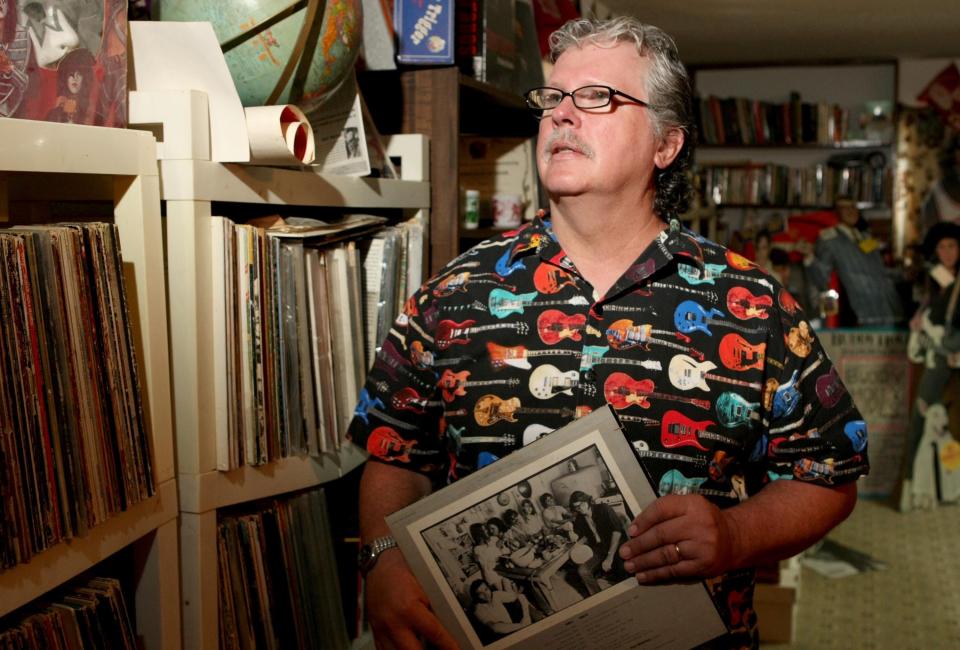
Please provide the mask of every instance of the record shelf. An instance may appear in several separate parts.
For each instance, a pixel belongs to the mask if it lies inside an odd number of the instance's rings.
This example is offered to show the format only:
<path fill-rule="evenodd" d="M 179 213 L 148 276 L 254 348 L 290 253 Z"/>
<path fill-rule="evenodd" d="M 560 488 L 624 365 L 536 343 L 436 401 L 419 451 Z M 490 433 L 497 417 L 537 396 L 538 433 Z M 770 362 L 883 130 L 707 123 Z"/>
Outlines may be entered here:
<path fill-rule="evenodd" d="M 0 226 L 16 221 L 10 204 L 19 201 L 112 200 L 114 220 L 118 228 L 136 352 L 145 384 L 143 397 L 145 424 L 151 439 L 156 494 L 81 535 L 36 555 L 26 562 L 0 573 L 0 615 L 6 615 L 74 577 L 121 549 L 131 548 L 137 566 L 135 604 L 137 634 L 145 648 L 180 648 L 179 576 L 168 568 L 178 563 L 177 517 L 178 508 L 174 466 L 172 417 L 167 335 L 166 292 L 161 241 L 159 176 L 156 161 L 156 144 L 153 135 L 138 131 L 0 118 Z"/>
<path fill-rule="evenodd" d="M 211 294 L 212 268 L 207 224 L 213 216 L 229 216 L 230 204 L 253 204 L 261 206 L 303 206 L 303 216 L 309 216 L 309 208 L 341 208 L 349 210 L 402 211 L 404 217 L 420 216 L 429 233 L 430 186 L 428 140 L 422 135 L 393 136 L 387 145 L 387 155 L 400 159 L 401 180 L 324 175 L 309 169 L 288 169 L 211 161 L 206 96 L 198 91 L 169 91 L 153 93 L 131 92 L 131 124 L 161 125 L 168 136 L 158 152 L 166 230 L 178 479 L 180 492 L 183 646 L 198 650 L 218 648 L 217 509 L 323 484 L 345 474 L 365 461 L 365 453 L 347 442 L 337 454 L 325 454 L 321 458 L 289 457 L 260 466 L 244 466 L 232 471 L 218 471 L 215 432 L 225 426 L 226 410 L 218 407 L 227 388 L 224 363 L 217 349 Z"/>

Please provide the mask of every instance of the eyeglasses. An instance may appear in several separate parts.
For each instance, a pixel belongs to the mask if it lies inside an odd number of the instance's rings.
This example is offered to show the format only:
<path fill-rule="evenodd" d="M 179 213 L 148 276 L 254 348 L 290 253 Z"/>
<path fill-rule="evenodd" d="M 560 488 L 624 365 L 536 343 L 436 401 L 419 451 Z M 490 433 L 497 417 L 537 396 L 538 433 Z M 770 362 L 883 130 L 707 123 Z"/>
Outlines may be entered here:
<path fill-rule="evenodd" d="M 587 85 L 569 92 L 551 87 L 541 87 L 528 90 L 524 95 L 528 107 L 541 116 L 547 111 L 557 108 L 566 96 L 570 96 L 575 106 L 580 109 L 593 109 L 605 107 L 610 104 L 614 96 L 621 96 L 642 106 L 649 108 L 653 107 L 647 102 L 636 98 L 614 88 L 602 85 Z"/>

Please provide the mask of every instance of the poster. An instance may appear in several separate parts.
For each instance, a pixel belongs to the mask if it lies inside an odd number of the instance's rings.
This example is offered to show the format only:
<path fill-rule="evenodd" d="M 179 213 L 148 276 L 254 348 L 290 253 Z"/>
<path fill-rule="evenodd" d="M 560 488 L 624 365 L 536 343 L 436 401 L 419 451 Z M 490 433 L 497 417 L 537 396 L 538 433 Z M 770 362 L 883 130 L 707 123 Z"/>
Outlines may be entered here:
<path fill-rule="evenodd" d="M 839 329 L 816 332 L 867 424 L 871 469 L 869 474 L 860 480 L 859 486 L 861 495 L 883 497 L 892 494 L 899 481 L 910 421 L 909 382 L 910 368 L 906 353 L 907 332 L 892 330 L 868 330 Z"/>
<path fill-rule="evenodd" d="M 127 0 L 0 0 L 0 116 L 80 124 L 125 127 L 127 119 Z"/>

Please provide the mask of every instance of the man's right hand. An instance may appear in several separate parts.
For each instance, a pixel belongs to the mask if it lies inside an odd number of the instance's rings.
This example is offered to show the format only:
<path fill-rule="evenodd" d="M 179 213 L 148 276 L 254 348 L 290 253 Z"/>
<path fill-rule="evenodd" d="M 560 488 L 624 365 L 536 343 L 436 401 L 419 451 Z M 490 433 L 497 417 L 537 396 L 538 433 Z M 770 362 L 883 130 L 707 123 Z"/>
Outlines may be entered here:
<path fill-rule="evenodd" d="M 373 568 L 366 576 L 366 615 L 373 631 L 377 650 L 420 650 L 426 643 L 439 650 L 458 650 L 459 646 L 432 612 L 427 596 L 411 572 L 399 550 L 391 549 L 382 554 Z"/>

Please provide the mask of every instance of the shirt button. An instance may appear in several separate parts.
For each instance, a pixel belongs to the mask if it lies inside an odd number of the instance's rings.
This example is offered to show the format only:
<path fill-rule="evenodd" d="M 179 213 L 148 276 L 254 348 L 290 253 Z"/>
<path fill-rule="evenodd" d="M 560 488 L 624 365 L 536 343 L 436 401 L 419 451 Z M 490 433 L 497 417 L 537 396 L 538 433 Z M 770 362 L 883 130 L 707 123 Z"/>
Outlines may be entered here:
<path fill-rule="evenodd" d="M 597 378 L 596 372 L 593 368 L 589 368 L 582 373 L 582 377 L 584 381 L 589 382 L 595 382 Z"/>

